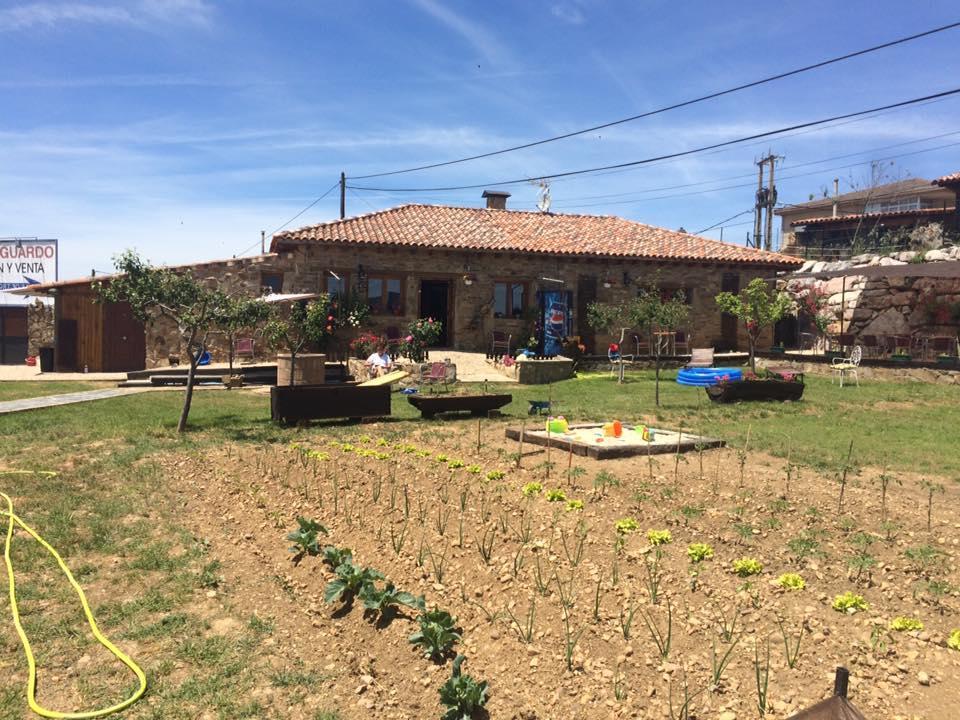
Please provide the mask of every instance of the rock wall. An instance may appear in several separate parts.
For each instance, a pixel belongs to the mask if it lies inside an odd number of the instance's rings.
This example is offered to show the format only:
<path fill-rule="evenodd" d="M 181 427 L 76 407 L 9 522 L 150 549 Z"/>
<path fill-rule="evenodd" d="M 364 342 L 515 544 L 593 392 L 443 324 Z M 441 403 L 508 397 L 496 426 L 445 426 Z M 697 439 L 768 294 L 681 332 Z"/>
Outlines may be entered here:
<path fill-rule="evenodd" d="M 27 319 L 28 347 L 27 352 L 29 356 L 38 356 L 40 347 L 54 347 L 54 308 L 52 304 L 45 304 L 38 299 L 27 307 Z"/>
<path fill-rule="evenodd" d="M 784 284 L 786 291 L 799 301 L 812 287 L 826 298 L 824 312 L 829 318 L 827 333 L 839 333 L 843 317 L 843 332 L 858 335 L 909 335 L 917 333 L 933 336 L 956 336 L 958 318 L 932 317 L 928 307 L 931 302 L 960 308 L 960 278 L 898 277 L 868 277 L 852 274 L 845 278 L 837 277 L 826 280 L 804 279 L 787 280 Z M 861 255 L 846 261 L 830 262 L 808 261 L 798 272 L 809 273 L 838 270 L 854 270 L 859 267 L 894 266 L 921 262 L 960 262 L 960 246 L 925 251 L 922 255 L 914 251 L 906 251 L 889 256 Z"/>

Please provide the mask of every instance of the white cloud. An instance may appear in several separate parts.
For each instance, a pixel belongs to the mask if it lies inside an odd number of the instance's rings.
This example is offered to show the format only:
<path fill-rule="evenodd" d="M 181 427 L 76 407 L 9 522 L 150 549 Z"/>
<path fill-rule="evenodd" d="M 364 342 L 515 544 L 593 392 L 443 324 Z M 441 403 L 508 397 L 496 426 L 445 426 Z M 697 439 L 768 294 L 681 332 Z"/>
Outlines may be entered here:
<path fill-rule="evenodd" d="M 446 27 L 464 38 L 488 62 L 499 65 L 507 62 L 509 54 L 505 47 L 484 27 L 456 13 L 448 7 L 433 0 L 414 0 L 415 4 L 422 10 Z"/>
<path fill-rule="evenodd" d="M 569 24 L 578 25 L 584 23 L 586 18 L 581 9 L 575 2 L 559 2 L 551 6 L 551 14 L 558 19 Z"/>
<path fill-rule="evenodd" d="M 0 11 L 0 31 L 15 31 L 45 27 L 50 28 L 67 24 L 120 25 L 148 27 L 155 23 L 204 26 L 209 25 L 214 9 L 203 0 L 139 0 L 125 4 L 88 3 L 78 2 L 40 2 L 17 5 Z"/>

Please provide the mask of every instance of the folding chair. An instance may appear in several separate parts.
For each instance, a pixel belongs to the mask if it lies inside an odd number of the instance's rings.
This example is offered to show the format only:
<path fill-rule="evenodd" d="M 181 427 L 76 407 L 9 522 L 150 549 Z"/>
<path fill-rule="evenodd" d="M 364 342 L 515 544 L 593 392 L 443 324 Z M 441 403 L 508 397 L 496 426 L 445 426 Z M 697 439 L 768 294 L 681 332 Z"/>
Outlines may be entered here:
<path fill-rule="evenodd" d="M 510 355 L 512 336 L 502 331 L 492 330 L 491 352 L 492 356 L 499 358 L 505 355 Z"/>
<path fill-rule="evenodd" d="M 437 382 L 443 384 L 445 392 L 449 390 L 445 363 L 441 362 L 431 362 L 429 372 L 421 377 L 421 384 L 430 385 L 434 393 Z"/>
<path fill-rule="evenodd" d="M 239 358 L 244 357 L 253 358 L 255 355 L 254 339 L 249 337 L 247 338 L 236 338 L 234 345 L 234 357 Z"/>

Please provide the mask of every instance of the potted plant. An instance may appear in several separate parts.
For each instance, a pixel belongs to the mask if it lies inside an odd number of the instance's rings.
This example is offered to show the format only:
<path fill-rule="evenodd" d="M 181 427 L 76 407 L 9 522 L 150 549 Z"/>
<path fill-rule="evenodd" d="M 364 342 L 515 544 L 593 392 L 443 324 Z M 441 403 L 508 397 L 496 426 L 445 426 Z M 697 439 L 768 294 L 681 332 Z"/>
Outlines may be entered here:
<path fill-rule="evenodd" d="M 741 379 L 733 380 L 728 376 L 722 376 L 716 385 L 708 386 L 704 389 L 712 401 L 723 403 L 756 400 L 794 401 L 801 399 L 805 387 L 803 374 L 786 371 L 774 372 L 767 370 L 761 370 L 756 373 L 745 371 Z"/>
<path fill-rule="evenodd" d="M 955 368 L 958 364 L 958 357 L 947 354 L 939 354 L 937 357 L 937 366 L 944 368 Z"/>
<path fill-rule="evenodd" d="M 770 347 L 769 352 L 776 355 L 785 355 L 785 347 L 781 345 L 774 345 Z"/>
<path fill-rule="evenodd" d="M 906 348 L 897 348 L 895 352 L 890 356 L 891 361 L 899 363 L 908 363 L 912 361 L 912 356 Z"/>
<path fill-rule="evenodd" d="M 311 345 L 323 345 L 334 336 L 337 321 L 330 311 L 330 298 L 325 294 L 311 300 L 294 302 L 285 310 L 281 310 L 264 326 L 264 336 L 272 347 L 288 351 L 278 354 L 278 374 L 277 385 L 282 386 L 294 386 L 298 384 L 297 361 L 299 357 L 304 366 L 299 375 L 306 385 L 320 384 L 324 383 L 325 355 L 317 354 L 308 355 L 303 352 Z"/>

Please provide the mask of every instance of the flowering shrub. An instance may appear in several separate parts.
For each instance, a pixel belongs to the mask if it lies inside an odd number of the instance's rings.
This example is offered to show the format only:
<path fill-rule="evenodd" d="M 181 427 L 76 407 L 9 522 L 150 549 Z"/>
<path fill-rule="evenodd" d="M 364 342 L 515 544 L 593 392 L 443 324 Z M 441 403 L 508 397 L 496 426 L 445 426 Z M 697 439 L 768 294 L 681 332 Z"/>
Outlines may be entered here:
<path fill-rule="evenodd" d="M 888 627 L 892 630 L 902 632 L 906 631 L 923 630 L 924 624 L 919 619 L 901 616 L 893 619 Z"/>
<path fill-rule="evenodd" d="M 436 343 L 442 331 L 442 323 L 432 318 L 420 318 L 408 325 L 408 333 L 402 340 L 400 344 L 400 352 L 415 362 L 423 362 L 426 355 L 426 347 Z"/>
<path fill-rule="evenodd" d="M 862 595 L 853 594 L 850 590 L 844 593 L 835 597 L 832 606 L 835 611 L 852 614 L 860 610 L 866 610 L 870 607 Z"/>
<path fill-rule="evenodd" d="M 650 530 L 647 534 L 648 541 L 651 546 L 658 546 L 668 544 L 672 542 L 672 536 L 669 530 Z"/>
<path fill-rule="evenodd" d="M 806 586 L 805 580 L 798 573 L 784 573 L 777 578 L 777 585 L 782 588 L 790 590 L 803 590 Z"/>
<path fill-rule="evenodd" d="M 756 559 L 748 557 L 736 559 L 733 563 L 733 569 L 734 573 L 741 577 L 747 577 L 761 573 L 763 568 L 762 564 Z"/>
<path fill-rule="evenodd" d="M 380 345 L 385 343 L 385 337 L 372 333 L 364 333 L 350 341 L 349 345 L 349 349 L 352 356 L 362 359 L 368 358 L 376 349 Z"/>
<path fill-rule="evenodd" d="M 692 563 L 698 563 L 713 558 L 714 554 L 714 549 L 709 544 L 703 543 L 691 543 L 687 549 L 687 555 Z"/>

